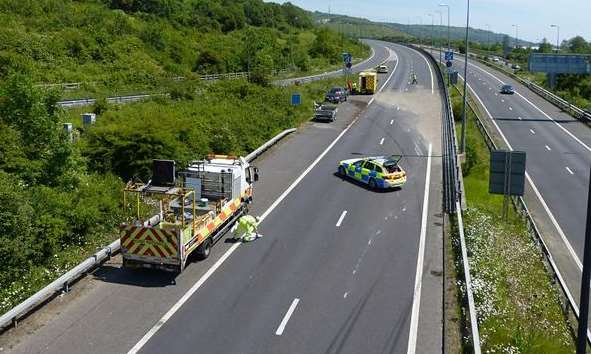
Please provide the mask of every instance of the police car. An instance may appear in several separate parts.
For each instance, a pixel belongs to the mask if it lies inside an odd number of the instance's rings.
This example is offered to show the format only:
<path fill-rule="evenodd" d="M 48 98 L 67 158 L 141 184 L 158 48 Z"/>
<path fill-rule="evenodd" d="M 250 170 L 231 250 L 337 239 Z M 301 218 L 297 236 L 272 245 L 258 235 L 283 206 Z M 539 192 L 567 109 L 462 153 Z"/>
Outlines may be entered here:
<path fill-rule="evenodd" d="M 401 187 L 406 183 L 406 172 L 398 164 L 403 156 L 397 155 L 391 156 L 367 157 L 363 158 L 351 159 L 340 161 L 338 165 L 338 174 L 343 177 L 349 177 L 353 179 L 367 184 L 372 189 L 378 188 L 383 189 Z"/>

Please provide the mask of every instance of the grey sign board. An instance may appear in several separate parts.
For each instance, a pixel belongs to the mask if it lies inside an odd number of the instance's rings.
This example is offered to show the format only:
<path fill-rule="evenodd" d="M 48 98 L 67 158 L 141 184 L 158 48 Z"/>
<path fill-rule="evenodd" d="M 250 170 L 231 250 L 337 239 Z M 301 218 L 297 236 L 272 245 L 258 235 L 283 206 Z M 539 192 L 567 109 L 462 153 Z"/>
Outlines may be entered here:
<path fill-rule="evenodd" d="M 571 54 L 567 55 L 563 54 L 551 54 L 533 53 L 529 55 L 528 64 L 528 69 L 532 72 L 542 72 L 552 74 L 587 74 L 591 73 L 591 55 L 575 55 Z"/>
<path fill-rule="evenodd" d="M 456 71 L 452 71 L 451 70 L 450 75 L 451 84 L 455 85 L 458 84 L 458 72 Z"/>
<path fill-rule="evenodd" d="M 526 161 L 526 153 L 521 151 L 514 151 L 496 150 L 491 152 L 490 166 L 489 193 L 494 194 L 499 194 L 517 196 L 524 196 Z"/>

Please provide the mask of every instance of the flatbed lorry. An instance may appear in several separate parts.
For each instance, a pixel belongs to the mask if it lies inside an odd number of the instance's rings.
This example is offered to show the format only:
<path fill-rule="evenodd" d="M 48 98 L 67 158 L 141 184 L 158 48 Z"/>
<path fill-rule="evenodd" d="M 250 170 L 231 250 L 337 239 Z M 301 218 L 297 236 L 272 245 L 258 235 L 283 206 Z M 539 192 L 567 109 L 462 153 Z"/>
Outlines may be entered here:
<path fill-rule="evenodd" d="M 190 255 L 195 253 L 200 259 L 208 258 L 211 248 L 231 227 L 238 218 L 248 212 L 248 205 L 252 202 L 254 182 L 258 180 L 258 169 L 251 166 L 244 158 L 221 155 L 210 155 L 206 159 L 191 162 L 186 170 L 176 174 L 174 161 L 166 160 L 155 160 L 152 180 L 146 184 L 132 182 L 128 183 L 124 191 L 124 206 L 133 214 L 127 222 L 120 225 L 121 250 L 124 268 L 150 268 L 181 273 L 185 267 Z"/>

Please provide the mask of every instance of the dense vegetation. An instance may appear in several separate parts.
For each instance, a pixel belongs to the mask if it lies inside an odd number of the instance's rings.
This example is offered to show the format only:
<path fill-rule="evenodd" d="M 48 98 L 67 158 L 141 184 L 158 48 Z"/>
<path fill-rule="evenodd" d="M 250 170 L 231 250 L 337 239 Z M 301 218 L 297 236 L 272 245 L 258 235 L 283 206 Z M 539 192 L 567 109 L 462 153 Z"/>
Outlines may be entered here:
<path fill-rule="evenodd" d="M 358 58 L 367 56 L 368 47 L 328 29 L 317 27 L 308 13 L 290 4 L 268 4 L 258 0 L 0 0 L 0 157 L 0 313 L 4 312 L 117 236 L 115 226 L 122 220 L 120 201 L 122 184 L 131 177 L 148 180 L 152 158 L 171 158 L 182 163 L 210 152 L 243 154 L 250 151 L 283 129 L 299 125 L 312 115 L 312 99 L 321 99 L 324 91 L 337 80 L 322 81 L 298 87 L 282 88 L 267 85 L 271 70 L 292 65 L 302 71 L 339 64 L 344 49 Z M 101 99 L 93 109 L 100 114 L 96 125 L 84 127 L 56 105 L 63 93 L 38 86 L 39 82 L 82 82 L 100 81 L 114 90 L 130 84 L 153 85 L 169 93 L 170 97 L 124 106 L 111 106 Z M 171 86 L 160 86 L 166 78 L 182 75 L 190 79 L 195 74 L 251 70 L 251 80 L 223 81 L 205 84 L 195 80 L 186 80 Z M 290 94 L 297 89 L 302 94 L 303 106 L 290 106 Z M 62 127 L 64 122 L 75 122 L 74 142 Z"/>
<path fill-rule="evenodd" d="M 105 82 L 115 87 L 128 83 L 150 83 L 156 79 L 180 76 L 190 77 L 195 74 L 252 71 L 266 73 L 273 69 L 294 68 L 305 71 L 312 68 L 341 62 L 341 51 L 346 50 L 361 58 L 368 51 L 365 46 L 343 38 L 334 32 L 316 26 L 310 14 L 288 3 L 282 5 L 253 0 L 0 0 L 0 80 L 13 70 L 32 76 L 34 82 L 56 83 L 61 82 Z"/>

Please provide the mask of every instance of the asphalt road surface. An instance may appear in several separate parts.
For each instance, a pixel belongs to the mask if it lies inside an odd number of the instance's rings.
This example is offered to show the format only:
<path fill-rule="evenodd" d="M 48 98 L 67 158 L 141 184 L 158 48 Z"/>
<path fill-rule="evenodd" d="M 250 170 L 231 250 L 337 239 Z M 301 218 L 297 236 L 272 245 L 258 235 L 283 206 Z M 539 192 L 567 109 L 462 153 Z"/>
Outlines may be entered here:
<path fill-rule="evenodd" d="M 468 83 L 474 94 L 475 100 L 486 109 L 484 118 L 489 121 L 490 130 L 514 150 L 525 151 L 527 155 L 526 193 L 524 198 L 533 217 L 571 295 L 577 304 L 579 299 L 586 220 L 587 197 L 589 185 L 589 169 L 591 165 L 591 131 L 588 126 L 562 111 L 515 80 L 502 73 L 474 60 L 470 60 L 468 68 Z M 516 92 L 512 95 L 500 94 L 500 84 L 512 84 Z M 463 58 L 456 57 L 454 68 L 463 74 L 464 63 Z M 438 58 L 438 53 L 434 51 L 434 56 Z"/>
<path fill-rule="evenodd" d="M 267 214 L 260 230 L 264 237 L 254 243 L 243 245 L 197 293 L 182 304 L 182 308 L 170 317 L 136 347 L 141 353 L 184 353 L 189 348 L 209 353 L 400 353 L 407 351 L 412 312 L 417 258 L 420 252 L 419 239 L 427 225 L 422 223 L 423 213 L 428 219 L 429 205 L 424 204 L 425 194 L 429 193 L 433 143 L 425 138 L 416 123 L 420 118 L 407 114 L 396 117 L 395 100 L 389 101 L 388 96 L 415 89 L 408 86 L 409 68 L 418 72 L 421 81 L 431 85 L 431 75 L 427 66 L 405 48 L 398 48 L 398 67 L 391 80 L 385 84 L 384 93 L 333 146 L 281 203 L 279 207 Z M 381 193 L 369 190 L 351 181 L 335 176 L 336 162 L 342 159 L 366 155 L 387 155 L 400 152 L 408 156 L 403 163 L 410 181 L 400 190 Z M 423 100 L 432 100 L 436 108 L 440 101 L 437 96 L 427 97 Z M 431 121 L 436 124 L 440 118 L 436 114 Z"/>
<path fill-rule="evenodd" d="M 582 260 L 583 253 L 586 213 L 586 198 L 589 186 L 589 166 L 591 166 L 591 130 L 578 120 L 563 112 L 511 78 L 480 63 L 472 61 L 468 69 L 468 82 L 491 115 L 507 141 L 513 149 L 527 152 L 527 170 L 533 182 L 546 204 L 550 213 L 566 236 L 577 256 Z M 514 95 L 502 95 L 499 90 L 501 83 L 511 84 L 517 90 Z M 456 69 L 463 73 L 463 60 L 456 58 Z"/>
<path fill-rule="evenodd" d="M 148 271 L 142 272 L 123 270 L 117 257 L 75 287 L 72 293 L 57 299 L 33 315 L 20 327 L 5 334 L 0 343 L 4 352 L 27 353 L 119 353 L 136 350 L 142 353 L 180 353 L 193 352 L 216 353 L 406 353 L 410 344 L 419 353 L 441 352 L 442 237 L 441 198 L 441 99 L 436 78 L 425 58 L 413 50 L 396 45 L 371 42 L 377 53 L 385 54 L 392 72 L 380 76 L 381 92 L 373 97 L 359 96 L 342 105 L 335 124 L 310 123 L 255 162 L 261 170 L 262 179 L 257 186 L 252 214 L 264 216 L 260 229 L 264 237 L 250 244 L 235 244 L 222 240 L 214 247 L 209 260 L 191 264 L 178 276 Z M 400 190 L 377 192 L 335 175 L 338 160 L 369 155 L 401 154 L 405 156 L 401 164 L 408 174 L 408 183 Z M 418 74 L 419 85 L 409 84 L 411 70 Z"/>

